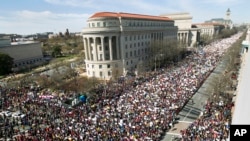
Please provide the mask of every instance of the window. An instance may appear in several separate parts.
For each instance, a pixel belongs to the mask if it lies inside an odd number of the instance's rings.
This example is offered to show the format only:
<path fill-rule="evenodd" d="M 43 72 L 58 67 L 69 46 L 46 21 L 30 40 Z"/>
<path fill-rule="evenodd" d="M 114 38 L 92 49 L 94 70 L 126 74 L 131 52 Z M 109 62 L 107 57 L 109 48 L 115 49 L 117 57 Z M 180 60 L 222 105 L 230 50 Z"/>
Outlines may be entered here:
<path fill-rule="evenodd" d="M 103 68 L 102 67 L 102 65 L 99 65 L 99 69 Z"/>
<path fill-rule="evenodd" d="M 100 54 L 100 60 L 103 60 L 103 54 Z"/>
<path fill-rule="evenodd" d="M 107 68 L 110 68 L 110 64 L 107 64 Z"/>
<path fill-rule="evenodd" d="M 111 72 L 109 70 L 108 72 L 108 76 L 111 76 Z"/>
<path fill-rule="evenodd" d="M 92 23 L 92 27 L 95 27 L 95 23 Z"/>
<path fill-rule="evenodd" d="M 99 47 L 99 51 L 102 51 L 102 47 L 100 45 Z"/>
<path fill-rule="evenodd" d="M 130 51 L 130 57 L 132 57 L 132 51 Z"/>
<path fill-rule="evenodd" d="M 106 27 L 106 22 L 103 22 L 103 27 Z"/>
<path fill-rule="evenodd" d="M 104 76 L 103 75 L 102 71 L 99 72 L 100 77 Z"/>
<path fill-rule="evenodd" d="M 125 41 L 127 41 L 127 35 L 125 38 Z"/>
<path fill-rule="evenodd" d="M 125 44 L 125 49 L 127 49 L 127 44 Z"/>
<path fill-rule="evenodd" d="M 100 22 L 97 22 L 97 27 L 100 27 Z"/>
<path fill-rule="evenodd" d="M 134 50 L 134 56 L 136 56 L 136 50 Z"/>
<path fill-rule="evenodd" d="M 126 58 L 128 58 L 128 52 L 126 52 Z"/>
<path fill-rule="evenodd" d="M 92 70 L 94 67 L 94 65 L 92 65 Z"/>
<path fill-rule="evenodd" d="M 109 50 L 108 46 L 105 46 L 105 49 L 106 51 Z"/>

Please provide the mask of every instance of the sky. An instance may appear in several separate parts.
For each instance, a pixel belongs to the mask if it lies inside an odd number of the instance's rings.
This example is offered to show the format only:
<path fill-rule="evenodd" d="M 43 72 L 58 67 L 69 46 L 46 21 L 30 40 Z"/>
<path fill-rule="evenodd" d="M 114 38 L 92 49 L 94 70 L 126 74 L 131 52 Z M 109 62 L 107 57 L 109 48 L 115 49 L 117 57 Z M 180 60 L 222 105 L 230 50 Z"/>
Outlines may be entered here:
<path fill-rule="evenodd" d="M 87 19 L 96 12 L 123 12 L 159 16 L 157 15 L 166 14 L 181 12 L 189 12 L 193 18 L 192 23 L 200 23 L 213 18 L 225 18 L 226 11 L 229 7 L 231 11 L 231 20 L 237 24 L 250 22 L 250 7 L 249 9 L 250 1 L 248 0 L 3 0 L 0 5 L 0 33 L 11 34 L 17 34 L 26 35 L 38 33 L 51 32 L 57 33 L 62 32 L 64 33 L 67 29 L 71 32 L 81 32 L 87 24 Z"/>

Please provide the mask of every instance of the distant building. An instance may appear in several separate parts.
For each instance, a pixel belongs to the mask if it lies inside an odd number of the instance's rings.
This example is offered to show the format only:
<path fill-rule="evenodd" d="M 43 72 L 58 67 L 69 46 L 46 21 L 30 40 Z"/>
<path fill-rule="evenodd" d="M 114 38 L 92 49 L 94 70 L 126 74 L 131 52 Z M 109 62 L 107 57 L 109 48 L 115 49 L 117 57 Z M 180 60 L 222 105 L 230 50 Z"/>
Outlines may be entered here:
<path fill-rule="evenodd" d="M 159 16 L 161 16 L 168 17 L 174 20 L 175 24 L 178 28 L 178 31 L 177 36 L 178 40 L 183 46 L 187 47 L 191 47 L 195 46 L 199 35 L 199 29 L 197 28 L 192 28 L 192 16 L 188 13 L 171 13 L 169 14 L 163 14 Z"/>
<path fill-rule="evenodd" d="M 3 46 L 10 45 L 11 43 L 11 38 L 8 36 L 3 35 L 1 36 L 0 37 L 0 47 Z"/>
<path fill-rule="evenodd" d="M 222 24 L 216 23 L 195 23 L 197 24 L 193 24 L 192 27 L 199 28 L 200 30 L 200 38 L 202 38 L 213 39 L 216 35 L 220 34 L 221 30 L 225 28 L 226 27 Z"/>
<path fill-rule="evenodd" d="M 230 16 L 231 14 L 231 12 L 229 8 L 228 8 L 226 12 L 225 18 L 214 18 L 210 20 L 204 22 L 209 23 L 217 23 L 222 24 L 226 27 L 225 28 L 231 29 L 233 27 L 233 23 Z"/>
<path fill-rule="evenodd" d="M 132 71 L 137 69 L 137 64 L 142 61 L 146 61 L 149 60 L 150 44 L 151 46 L 152 41 L 175 40 L 177 39 L 177 28 L 174 24 L 173 20 L 167 17 L 144 15 L 128 13 L 98 12 L 91 16 L 87 22 L 89 27 L 83 29 L 82 33 L 86 58 L 85 59 L 87 75 L 90 77 L 96 77 L 105 79 L 109 79 L 113 76 L 118 75 L 125 75 L 128 71 Z"/>
<path fill-rule="evenodd" d="M 8 42 L 8 43 L 4 40 L 0 38 L 0 52 L 7 54 L 14 59 L 14 63 L 13 68 L 14 71 L 18 71 L 22 69 L 29 68 L 40 65 L 40 64 L 44 63 L 44 61 L 40 42 L 29 41 L 17 42 Z M 10 36 L 9 39 L 10 41 Z"/>

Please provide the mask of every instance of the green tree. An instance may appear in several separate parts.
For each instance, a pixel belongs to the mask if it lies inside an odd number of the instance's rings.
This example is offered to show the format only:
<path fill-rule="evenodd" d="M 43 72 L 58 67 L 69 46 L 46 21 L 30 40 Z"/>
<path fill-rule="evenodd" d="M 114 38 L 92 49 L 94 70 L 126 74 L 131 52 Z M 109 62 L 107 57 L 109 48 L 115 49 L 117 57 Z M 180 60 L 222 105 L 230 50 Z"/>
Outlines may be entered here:
<path fill-rule="evenodd" d="M 53 49 L 52 56 L 55 57 L 62 56 L 62 52 L 61 54 L 62 49 L 60 45 L 55 45 Z"/>
<path fill-rule="evenodd" d="M 11 70 L 14 62 L 12 56 L 11 58 L 8 54 L 0 53 L 0 75 L 4 75 L 9 73 L 13 70 Z"/>

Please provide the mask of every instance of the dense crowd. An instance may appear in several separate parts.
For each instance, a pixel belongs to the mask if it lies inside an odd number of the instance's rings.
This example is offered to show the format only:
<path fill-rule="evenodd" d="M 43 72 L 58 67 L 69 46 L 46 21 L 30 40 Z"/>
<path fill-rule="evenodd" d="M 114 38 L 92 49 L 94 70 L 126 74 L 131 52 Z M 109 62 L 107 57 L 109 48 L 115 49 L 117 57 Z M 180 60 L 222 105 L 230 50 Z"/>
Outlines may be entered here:
<path fill-rule="evenodd" d="M 18 110 L 25 114 L 25 117 L 17 119 L 11 119 L 5 116 L 0 117 L 3 126 L 0 131 L 0 137 L 9 138 L 19 141 L 30 140 L 35 141 L 48 140 L 81 140 L 94 141 L 98 140 L 113 141 L 120 140 L 124 141 L 135 140 L 160 140 L 164 134 L 174 123 L 177 114 L 198 89 L 203 82 L 213 70 L 219 61 L 221 54 L 242 34 L 238 34 L 228 39 L 225 39 L 205 47 L 202 51 L 192 52 L 182 61 L 156 71 L 147 73 L 142 77 L 134 77 L 119 83 L 108 84 L 104 87 L 98 88 L 95 91 L 98 96 L 89 98 L 86 103 L 83 103 L 75 107 L 70 107 L 64 106 L 63 102 L 69 97 L 76 95 L 75 93 L 64 92 L 64 95 L 55 94 L 51 97 L 41 97 L 41 95 L 52 95 L 51 91 L 46 90 L 35 87 L 23 87 L 10 89 L 0 88 L 1 94 L 5 96 L 4 109 L 14 110 Z M 222 116 L 225 109 L 224 105 L 216 109 L 219 114 L 213 118 L 212 124 L 204 118 L 199 119 L 183 132 L 183 138 L 188 140 L 196 135 L 200 132 L 205 132 L 208 130 L 216 131 L 222 134 L 227 133 L 227 129 L 221 130 L 223 125 L 217 126 L 219 123 L 226 122 L 226 118 Z M 209 112 L 213 111 L 209 103 L 206 108 Z M 200 131 L 200 126 L 202 126 L 202 130 Z"/>

